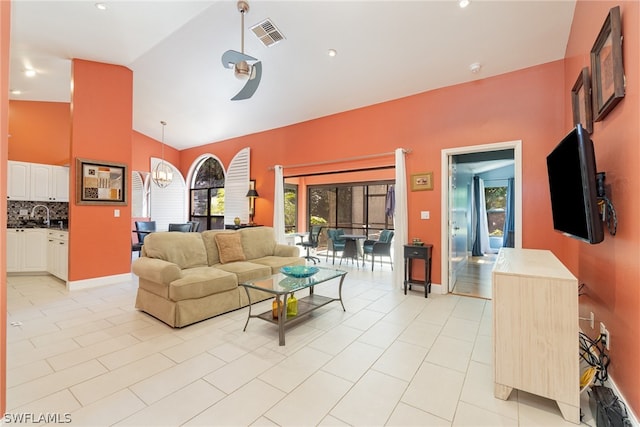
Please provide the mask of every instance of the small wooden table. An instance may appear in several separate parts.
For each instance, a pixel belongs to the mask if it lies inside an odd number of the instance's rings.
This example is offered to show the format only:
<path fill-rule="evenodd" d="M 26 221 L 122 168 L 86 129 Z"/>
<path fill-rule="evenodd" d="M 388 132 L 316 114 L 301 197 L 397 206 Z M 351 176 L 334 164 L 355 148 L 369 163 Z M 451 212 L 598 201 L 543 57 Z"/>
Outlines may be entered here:
<path fill-rule="evenodd" d="M 425 294 L 426 299 L 431 289 L 431 273 L 432 253 L 433 245 L 429 244 L 422 245 L 424 246 L 410 245 L 404 245 L 404 293 L 406 296 L 407 290 L 407 286 L 410 290 L 412 285 L 417 285 L 424 286 Z M 424 273 L 425 280 L 417 280 L 412 278 L 412 263 L 413 259 L 420 259 L 424 261 L 425 272 Z"/>

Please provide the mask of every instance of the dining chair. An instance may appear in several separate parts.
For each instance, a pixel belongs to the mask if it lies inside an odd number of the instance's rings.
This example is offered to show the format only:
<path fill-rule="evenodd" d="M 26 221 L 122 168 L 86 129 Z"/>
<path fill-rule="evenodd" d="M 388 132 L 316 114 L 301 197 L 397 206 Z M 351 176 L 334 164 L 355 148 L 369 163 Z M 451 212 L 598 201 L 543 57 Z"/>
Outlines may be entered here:
<path fill-rule="evenodd" d="M 198 221 L 188 221 L 188 222 L 191 226 L 190 232 L 197 232 L 199 228 L 200 224 L 200 222 Z"/>
<path fill-rule="evenodd" d="M 382 230 L 378 240 L 365 240 L 363 244 L 363 250 L 366 258 L 367 253 L 371 258 L 372 272 L 374 267 L 375 256 L 378 255 L 382 266 L 382 256 L 388 256 L 390 261 L 391 268 L 393 271 L 393 263 L 391 257 L 391 243 L 394 235 L 394 231 L 388 230 Z"/>
<path fill-rule="evenodd" d="M 344 234 L 344 229 L 327 229 L 327 242 L 328 246 L 325 261 L 328 261 L 328 254 L 330 250 L 332 253 L 332 263 L 335 264 L 335 253 L 344 251 L 345 245 L 346 244 L 345 239 L 340 237 Z"/>
<path fill-rule="evenodd" d="M 156 231 L 156 221 L 135 221 L 134 226 L 135 224 L 136 234 L 138 239 L 138 243 L 132 243 L 132 252 L 137 251 L 139 255 L 144 242 L 145 237 L 152 232 Z"/>
<path fill-rule="evenodd" d="M 304 258 L 311 261 L 315 264 L 321 261 L 319 258 L 310 254 L 310 250 L 318 247 L 319 238 L 323 227 L 321 226 L 312 226 L 311 233 L 310 231 L 308 240 L 296 244 L 303 246 L 301 247 L 306 248 L 306 255 Z"/>
<path fill-rule="evenodd" d="M 192 227 L 193 226 L 189 223 L 170 223 L 168 226 L 168 231 L 183 232 L 190 232 Z"/>

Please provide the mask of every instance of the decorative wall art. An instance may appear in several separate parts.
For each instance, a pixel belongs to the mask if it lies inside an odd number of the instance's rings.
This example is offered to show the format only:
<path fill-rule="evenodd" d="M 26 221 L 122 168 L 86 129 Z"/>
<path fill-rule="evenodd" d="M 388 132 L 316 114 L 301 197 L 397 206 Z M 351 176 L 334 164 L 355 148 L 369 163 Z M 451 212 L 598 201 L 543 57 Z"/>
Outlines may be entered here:
<path fill-rule="evenodd" d="M 433 190 L 433 172 L 429 172 L 425 173 L 411 174 L 411 191 Z"/>
<path fill-rule="evenodd" d="M 593 115 L 591 97 L 591 85 L 588 67 L 584 67 L 581 71 L 572 89 L 571 95 L 573 115 L 573 121 L 574 125 L 581 124 L 589 133 L 593 133 Z"/>
<path fill-rule="evenodd" d="M 618 5 L 611 9 L 591 50 L 591 62 L 592 82 L 594 121 L 601 121 L 616 105 L 625 96 L 625 87 L 622 54 L 622 42 L 620 8 Z"/>
<path fill-rule="evenodd" d="M 77 158 L 76 161 L 76 204 L 81 205 L 127 205 L 127 169 L 126 165 L 118 163 L 99 161 Z"/>

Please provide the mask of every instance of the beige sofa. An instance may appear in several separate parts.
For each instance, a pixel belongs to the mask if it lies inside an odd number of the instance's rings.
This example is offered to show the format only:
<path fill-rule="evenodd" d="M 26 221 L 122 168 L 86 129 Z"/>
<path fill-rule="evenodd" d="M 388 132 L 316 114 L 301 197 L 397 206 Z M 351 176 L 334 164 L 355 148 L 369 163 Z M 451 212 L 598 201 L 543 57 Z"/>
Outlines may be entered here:
<path fill-rule="evenodd" d="M 277 244 L 273 227 L 251 227 L 235 231 L 211 230 L 200 233 L 160 232 L 151 233 L 145 239 L 140 258 L 133 262 L 132 271 L 140 278 L 135 307 L 174 327 L 182 327 L 248 305 L 248 298 L 244 289 L 238 286 L 241 282 L 270 275 L 279 271 L 281 267 L 291 265 L 304 265 L 305 260 L 299 256 L 299 247 Z M 270 294 L 251 290 L 251 302 L 261 301 L 270 298 Z"/>

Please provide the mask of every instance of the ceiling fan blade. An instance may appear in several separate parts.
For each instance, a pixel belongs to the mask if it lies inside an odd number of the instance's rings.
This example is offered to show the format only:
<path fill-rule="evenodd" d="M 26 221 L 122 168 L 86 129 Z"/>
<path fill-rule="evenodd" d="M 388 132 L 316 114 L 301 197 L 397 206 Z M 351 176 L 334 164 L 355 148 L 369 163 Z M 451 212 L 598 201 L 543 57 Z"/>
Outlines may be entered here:
<path fill-rule="evenodd" d="M 230 100 L 242 100 L 250 98 L 256 91 L 260 82 L 261 78 L 262 70 L 262 65 L 260 60 L 252 65 L 253 69 L 253 75 L 247 82 L 240 92 Z"/>
<path fill-rule="evenodd" d="M 255 58 L 240 52 L 232 50 L 227 50 L 229 51 L 224 52 L 222 56 L 222 63 L 224 67 L 229 69 L 233 68 L 235 64 L 241 61 L 257 61 L 257 59 Z"/>

